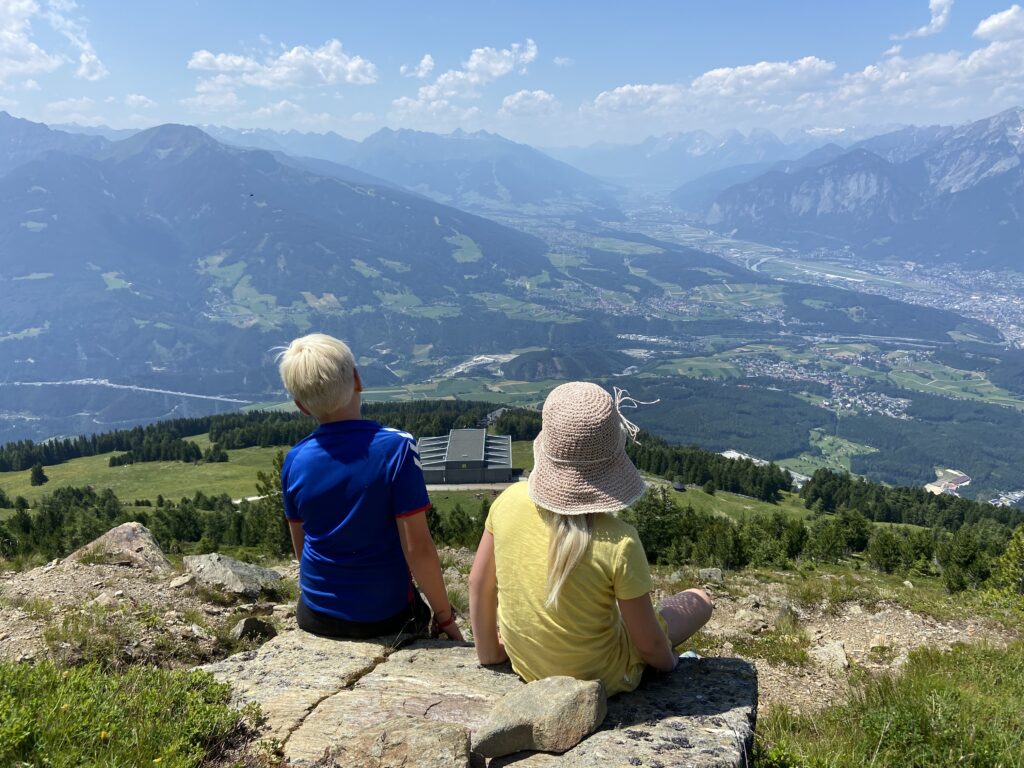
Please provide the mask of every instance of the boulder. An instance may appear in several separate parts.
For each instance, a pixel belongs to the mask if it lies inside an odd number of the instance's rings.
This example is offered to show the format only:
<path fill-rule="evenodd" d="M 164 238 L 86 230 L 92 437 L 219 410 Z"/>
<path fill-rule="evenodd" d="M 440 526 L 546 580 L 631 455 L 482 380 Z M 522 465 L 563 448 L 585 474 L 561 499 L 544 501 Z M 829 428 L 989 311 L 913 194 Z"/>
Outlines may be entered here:
<path fill-rule="evenodd" d="M 105 563 L 135 567 L 158 573 L 166 573 L 173 570 L 171 565 L 148 529 L 139 522 L 128 522 L 116 527 L 70 554 L 65 560 L 71 562 L 99 560 Z"/>
<path fill-rule="evenodd" d="M 635 691 L 614 696 L 608 701 L 608 713 L 600 729 L 562 756 L 538 752 L 514 755 L 490 760 L 489 768 L 615 768 L 633 766 L 669 768 L 740 768 L 750 764 L 757 705 L 757 672 L 751 663 L 734 658 L 707 658 L 696 660 L 682 660 L 674 673 L 648 675 Z"/>
<path fill-rule="evenodd" d="M 263 590 L 283 578 L 275 571 L 239 561 L 218 553 L 204 555 L 186 556 L 183 560 L 186 571 L 194 576 L 198 584 L 232 593 L 255 597 Z"/>
<path fill-rule="evenodd" d="M 762 615 L 746 608 L 742 608 L 735 613 L 733 621 L 738 629 L 753 634 L 757 634 L 768 628 L 768 620 Z"/>
<path fill-rule="evenodd" d="M 284 755 L 289 763 L 300 765 L 311 764 L 335 743 L 344 743 L 361 733 L 397 716 L 425 717 L 475 730 L 486 718 L 491 708 L 501 697 L 524 685 L 507 664 L 494 668 L 479 666 L 473 646 L 467 643 L 433 640 L 419 640 L 405 648 L 392 653 L 348 690 L 342 690 L 320 702 L 284 744 Z"/>
<path fill-rule="evenodd" d="M 236 623 L 229 635 L 236 640 L 249 639 L 267 639 L 275 637 L 277 632 L 273 625 L 268 622 L 251 616 L 243 619 Z"/>
<path fill-rule="evenodd" d="M 832 673 L 841 673 L 849 667 L 849 661 L 845 651 L 844 644 L 840 641 L 834 641 L 819 646 L 813 647 L 808 650 L 808 655 L 816 661 L 827 670 Z"/>
<path fill-rule="evenodd" d="M 387 721 L 329 749 L 318 766 L 344 768 L 396 768 L 403 766 L 422 768 L 470 768 L 470 734 L 464 727 L 421 717 L 399 717 Z"/>
<path fill-rule="evenodd" d="M 174 589 L 178 589 L 189 585 L 195 583 L 195 576 L 190 573 L 176 577 L 169 582 L 169 586 Z"/>
<path fill-rule="evenodd" d="M 703 584 L 716 584 L 720 585 L 724 583 L 723 574 L 721 568 L 703 568 L 698 570 L 698 579 Z"/>
<path fill-rule="evenodd" d="M 601 725 L 607 712 L 607 701 L 603 686 L 599 681 L 580 681 L 570 677 L 558 676 L 532 682 L 507 694 L 495 704 L 487 718 L 474 735 L 473 750 L 487 757 L 499 757 L 521 751 L 538 751 L 562 753 L 572 748 Z"/>

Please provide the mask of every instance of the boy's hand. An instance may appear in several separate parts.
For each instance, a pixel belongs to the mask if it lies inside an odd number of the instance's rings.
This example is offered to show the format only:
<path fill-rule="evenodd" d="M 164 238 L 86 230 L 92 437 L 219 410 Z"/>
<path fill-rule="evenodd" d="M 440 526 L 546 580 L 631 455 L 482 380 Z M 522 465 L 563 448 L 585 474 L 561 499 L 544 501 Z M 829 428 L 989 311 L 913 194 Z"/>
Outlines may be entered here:
<path fill-rule="evenodd" d="M 444 621 L 439 621 L 436 613 L 433 617 L 431 622 L 430 633 L 432 637 L 438 637 L 443 634 L 450 640 L 463 642 L 464 638 L 456 621 L 457 615 L 453 607 L 447 617 Z"/>

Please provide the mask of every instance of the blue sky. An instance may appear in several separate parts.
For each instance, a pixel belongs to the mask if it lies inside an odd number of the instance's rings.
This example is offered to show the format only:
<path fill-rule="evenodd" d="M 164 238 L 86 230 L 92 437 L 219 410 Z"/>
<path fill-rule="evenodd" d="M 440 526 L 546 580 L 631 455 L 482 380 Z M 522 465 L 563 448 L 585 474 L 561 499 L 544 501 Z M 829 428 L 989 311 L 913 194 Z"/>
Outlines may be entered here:
<path fill-rule="evenodd" d="M 169 122 L 324 131 L 360 138 L 384 126 L 440 131 L 485 129 L 542 146 L 634 141 L 675 130 L 832 129 L 854 125 L 961 122 L 1024 103 L 1024 9 L 1005 0 L 718 1 L 636 2 L 396 2 L 392 3 L 227 1 L 0 0 L 0 110 L 43 122 L 140 127 Z"/>

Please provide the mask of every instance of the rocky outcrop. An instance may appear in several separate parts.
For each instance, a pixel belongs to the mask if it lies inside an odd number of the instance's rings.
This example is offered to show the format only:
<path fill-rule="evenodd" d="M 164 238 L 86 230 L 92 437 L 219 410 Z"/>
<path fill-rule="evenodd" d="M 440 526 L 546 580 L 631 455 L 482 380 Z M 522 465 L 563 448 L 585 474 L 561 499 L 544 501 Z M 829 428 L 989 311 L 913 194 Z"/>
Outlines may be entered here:
<path fill-rule="evenodd" d="M 105 564 L 130 566 L 158 573 L 167 573 L 172 571 L 172 566 L 147 528 L 138 522 L 128 522 L 116 527 L 72 553 L 65 560 L 66 562 L 97 561 Z"/>
<path fill-rule="evenodd" d="M 186 556 L 183 560 L 186 571 L 194 576 L 197 584 L 249 597 L 256 597 L 264 590 L 278 582 L 283 577 L 275 571 L 239 561 L 218 553 L 204 555 Z"/>
<path fill-rule="evenodd" d="M 455 744 L 457 731 L 434 732 L 423 719 L 477 732 L 503 696 L 526 687 L 507 665 L 495 668 L 481 667 L 470 644 L 388 637 L 367 641 L 336 641 L 294 631 L 283 633 L 260 648 L 203 668 L 233 687 L 237 703 L 258 702 L 267 717 L 268 736 L 281 740 L 285 757 L 296 766 L 311 765 L 328 754 L 340 765 L 349 765 L 340 756 L 364 755 L 376 748 L 380 760 L 357 765 L 435 765 L 410 759 L 403 763 L 383 760 L 389 754 L 427 754 L 427 747 L 412 747 L 414 739 Z M 602 728 L 563 754 L 521 753 L 491 760 L 491 767 L 509 765 L 551 768 L 594 766 L 696 766 L 703 768 L 745 766 L 753 734 L 757 695 L 757 675 L 751 664 L 737 659 L 683 660 L 674 674 L 650 676 L 637 691 L 610 699 Z M 414 721 L 397 729 L 395 721 L 403 719 Z"/>
<path fill-rule="evenodd" d="M 599 681 L 581 681 L 570 677 L 558 676 L 535 681 L 514 690 L 499 700 L 474 736 L 473 750 L 486 757 L 499 757 L 522 751 L 566 752 L 599 727 L 607 714 L 607 701 L 603 686 Z"/>

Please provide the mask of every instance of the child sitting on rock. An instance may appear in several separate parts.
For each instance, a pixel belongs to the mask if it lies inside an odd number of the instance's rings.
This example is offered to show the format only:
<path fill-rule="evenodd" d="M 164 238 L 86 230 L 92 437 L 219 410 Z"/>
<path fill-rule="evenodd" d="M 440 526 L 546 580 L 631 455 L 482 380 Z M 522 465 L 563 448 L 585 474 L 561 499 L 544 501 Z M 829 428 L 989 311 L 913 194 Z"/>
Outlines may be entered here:
<path fill-rule="evenodd" d="M 414 438 L 408 433 L 360 418 L 362 385 L 351 350 L 342 342 L 325 334 L 312 334 L 294 340 L 278 357 L 281 379 L 301 411 L 316 418 L 320 426 L 287 453 L 281 474 L 284 507 L 296 556 L 300 561 L 300 594 L 296 613 L 299 627 L 311 633 L 333 637 L 366 638 L 405 631 L 420 632 L 429 626 L 453 639 L 462 640 L 444 583 L 438 557 L 424 514 L 430 506 Z M 424 604 L 416 585 L 422 590 L 430 607 Z"/>
<path fill-rule="evenodd" d="M 526 681 L 565 674 L 583 680 L 602 680 L 608 696 L 636 688 L 646 665 L 667 672 L 679 663 L 673 649 L 707 622 L 713 610 L 709 597 L 699 588 L 666 597 L 656 612 L 651 600 L 652 581 L 645 553 L 635 528 L 614 516 L 644 495 L 645 483 L 625 452 L 626 440 L 632 438 L 637 429 L 619 413 L 624 393 L 618 389 L 615 398 L 594 383 L 574 382 L 556 387 L 544 402 L 541 431 L 533 445 L 534 467 L 527 481 L 508 487 L 492 504 L 470 576 L 470 611 L 478 658 L 483 665 L 510 659 L 514 670 Z"/>

